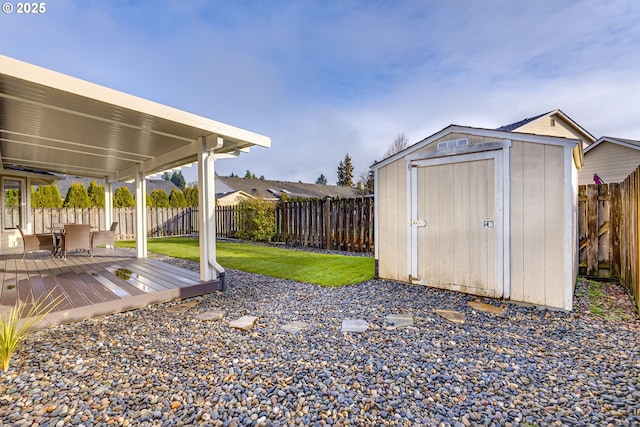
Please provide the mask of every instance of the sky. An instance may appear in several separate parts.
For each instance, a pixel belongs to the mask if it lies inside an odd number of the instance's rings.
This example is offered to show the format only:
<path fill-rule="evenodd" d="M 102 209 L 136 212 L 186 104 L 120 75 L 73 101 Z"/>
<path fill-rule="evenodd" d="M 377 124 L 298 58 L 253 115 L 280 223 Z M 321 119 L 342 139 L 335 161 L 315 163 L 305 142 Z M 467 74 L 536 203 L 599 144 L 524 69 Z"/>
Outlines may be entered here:
<path fill-rule="evenodd" d="M 274 180 L 314 182 L 322 173 L 332 185 L 337 181 L 337 167 L 348 153 L 352 160 L 357 181 L 401 133 L 413 144 L 452 124 L 491 129 L 559 108 L 597 138 L 607 136 L 640 140 L 640 1 L 634 0 L 391 0 L 229 0 L 131 1 L 121 0 L 46 0 L 43 14 L 17 14 L 12 0 L 13 12 L 0 14 L 0 54 L 11 57 L 271 137 L 271 148 L 257 147 L 235 159 L 216 161 L 216 171 L 221 175 L 253 173 Z M 194 167 L 182 169 L 187 182 L 195 182 L 197 174 Z"/>

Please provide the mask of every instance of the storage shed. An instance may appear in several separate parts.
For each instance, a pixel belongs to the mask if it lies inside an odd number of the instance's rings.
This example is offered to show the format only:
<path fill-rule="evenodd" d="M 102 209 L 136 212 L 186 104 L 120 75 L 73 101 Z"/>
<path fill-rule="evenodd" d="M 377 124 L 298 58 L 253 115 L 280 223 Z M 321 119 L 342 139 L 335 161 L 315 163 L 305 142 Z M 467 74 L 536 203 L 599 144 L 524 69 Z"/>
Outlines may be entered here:
<path fill-rule="evenodd" d="M 577 269 L 577 214 L 577 171 L 582 165 L 582 153 L 577 139 L 456 126 L 452 125 L 373 166 L 375 175 L 376 237 L 375 257 L 378 277 L 395 281 L 424 285 L 484 296 L 571 310 Z"/>

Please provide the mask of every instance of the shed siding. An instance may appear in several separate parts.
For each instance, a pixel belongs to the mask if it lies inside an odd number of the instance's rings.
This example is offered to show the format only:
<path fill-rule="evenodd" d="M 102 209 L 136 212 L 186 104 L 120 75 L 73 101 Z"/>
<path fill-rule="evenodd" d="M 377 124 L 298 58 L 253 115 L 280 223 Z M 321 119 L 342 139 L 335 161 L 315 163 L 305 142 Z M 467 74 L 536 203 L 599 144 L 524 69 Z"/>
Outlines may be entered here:
<path fill-rule="evenodd" d="M 576 172 L 564 170 L 574 163 L 564 158 L 571 152 L 563 146 L 516 140 L 518 133 L 514 133 L 509 153 L 509 192 L 507 196 L 510 228 L 509 234 L 510 260 L 507 259 L 509 276 L 506 280 L 511 300 L 569 309 L 566 293 L 572 290 L 565 285 L 574 278 L 565 277 L 573 271 L 574 258 L 566 249 L 567 239 L 572 237 L 564 235 L 575 226 L 575 219 L 567 214 L 567 203 L 574 204 L 572 200 L 565 200 L 572 192 L 567 191 L 567 177 Z M 404 282 L 408 281 L 408 256 L 407 173 L 405 157 L 378 169 L 379 237 L 379 276 L 383 278 Z M 465 206 L 476 190 L 460 188 L 452 192 L 441 192 L 438 182 L 443 179 L 456 182 L 452 177 L 470 172 L 465 165 L 452 164 L 437 169 L 437 176 L 425 176 L 426 182 L 432 182 L 419 190 L 433 195 L 431 200 L 438 200 L 438 204 L 455 203 L 456 207 L 452 221 L 467 210 Z M 443 228 L 449 231 L 437 248 L 426 248 L 427 252 L 437 250 L 437 255 L 457 253 L 456 248 L 460 243 L 455 237 L 456 229 L 447 228 L 447 218 L 439 218 Z M 452 133 L 422 148 L 421 153 L 434 151 L 438 141 L 468 138 L 470 144 L 489 142 L 497 139 L 471 135 Z M 439 276 L 454 283 L 461 280 L 468 272 L 450 268 L 441 260 L 438 269 L 444 269 Z M 426 266 L 433 264 L 428 252 L 419 256 L 422 263 Z M 488 273 L 493 274 L 496 259 L 492 255 Z M 433 215 L 438 215 L 438 207 L 423 207 Z M 420 229 L 418 233 L 426 233 L 426 229 Z M 568 226 L 565 221 L 571 221 L 573 225 Z"/>
<path fill-rule="evenodd" d="M 535 304 L 562 307 L 564 295 L 564 268 L 566 259 L 570 254 L 564 255 L 564 147 L 527 143 L 514 140 L 511 151 L 511 299 Z"/>
<path fill-rule="evenodd" d="M 608 142 L 602 142 L 584 155 L 584 166 L 579 172 L 579 185 L 586 185 L 594 183 L 593 178 L 595 172 L 607 183 L 617 183 L 622 182 L 637 168 L 640 163 L 640 150 L 630 148 Z"/>
<path fill-rule="evenodd" d="M 406 163 L 403 158 L 379 170 L 379 195 L 378 199 L 380 220 L 379 228 L 380 238 L 375 244 L 379 244 L 379 276 L 383 278 L 405 282 L 408 281 L 407 250 L 407 204 Z"/>

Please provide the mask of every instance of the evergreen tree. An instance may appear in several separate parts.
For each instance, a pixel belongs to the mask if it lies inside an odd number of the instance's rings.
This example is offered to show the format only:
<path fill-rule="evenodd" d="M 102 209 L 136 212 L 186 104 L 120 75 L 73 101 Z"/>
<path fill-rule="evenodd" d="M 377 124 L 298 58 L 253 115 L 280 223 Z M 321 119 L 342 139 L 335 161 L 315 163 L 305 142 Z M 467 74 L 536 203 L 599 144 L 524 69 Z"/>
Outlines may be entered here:
<path fill-rule="evenodd" d="M 344 161 L 341 161 L 338 168 L 338 179 L 337 186 L 353 187 L 353 167 L 351 159 L 348 153 L 345 156 Z"/>
<path fill-rule="evenodd" d="M 177 189 L 173 189 L 170 195 L 169 196 L 169 203 L 170 207 L 187 207 L 187 202 L 183 193 L 183 192 Z"/>
<path fill-rule="evenodd" d="M 170 181 L 177 187 L 182 191 L 183 191 L 186 186 L 186 183 L 183 175 L 181 171 L 175 171 L 171 176 Z"/>
<path fill-rule="evenodd" d="M 127 186 L 121 186 L 114 191 L 113 204 L 114 208 L 127 207 L 135 207 L 135 201 L 132 194 Z"/>
<path fill-rule="evenodd" d="M 91 207 L 91 199 L 90 199 L 86 188 L 81 183 L 73 182 L 70 187 L 64 200 L 63 207 L 80 208 L 87 208 Z"/>
<path fill-rule="evenodd" d="M 255 174 L 253 173 L 249 170 L 247 170 L 245 174 L 244 179 L 257 179 Z"/>
<path fill-rule="evenodd" d="M 326 185 L 327 185 L 327 180 L 326 178 L 322 173 L 318 178 L 315 183 L 317 184 Z"/>
<path fill-rule="evenodd" d="M 150 196 L 152 204 L 155 207 L 169 207 L 169 199 L 165 191 L 161 189 L 156 189 L 151 192 Z"/>
<path fill-rule="evenodd" d="M 104 186 L 96 184 L 98 182 L 94 180 L 90 182 L 87 192 L 91 201 L 91 206 L 100 208 L 105 206 Z"/>
<path fill-rule="evenodd" d="M 31 188 L 32 191 L 31 204 L 33 208 L 62 208 L 63 202 L 58 187 L 55 185 L 38 186 L 38 187 L 35 191 Z"/>
<path fill-rule="evenodd" d="M 18 207 L 19 203 L 19 191 L 16 189 L 7 189 L 9 190 L 5 190 L 5 194 L 4 203 L 5 207 L 10 208 Z"/>
<path fill-rule="evenodd" d="M 153 202 L 148 192 L 146 192 L 145 196 L 146 206 L 149 207 L 154 207 L 153 204 Z"/>
<path fill-rule="evenodd" d="M 199 205 L 199 197 L 198 188 L 195 186 L 188 186 L 190 187 L 186 187 L 184 192 L 184 196 L 186 200 L 187 206 L 194 207 L 198 207 Z"/>

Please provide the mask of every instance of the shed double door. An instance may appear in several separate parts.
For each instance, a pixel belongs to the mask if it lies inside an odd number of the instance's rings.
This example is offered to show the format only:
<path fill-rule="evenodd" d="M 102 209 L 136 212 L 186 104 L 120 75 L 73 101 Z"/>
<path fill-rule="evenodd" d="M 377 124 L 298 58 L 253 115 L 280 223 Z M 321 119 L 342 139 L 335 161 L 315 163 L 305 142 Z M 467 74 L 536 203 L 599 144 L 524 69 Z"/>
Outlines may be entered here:
<path fill-rule="evenodd" d="M 496 161 L 494 157 L 476 159 L 472 160 L 450 159 L 442 164 L 442 160 L 418 162 L 413 174 L 414 196 L 414 243 L 413 278 L 414 283 L 490 297 L 502 297 L 502 286 L 497 281 L 496 249 L 498 236 L 497 229 L 501 224 L 500 215 L 496 215 L 496 210 L 501 211 L 496 186 Z"/>

